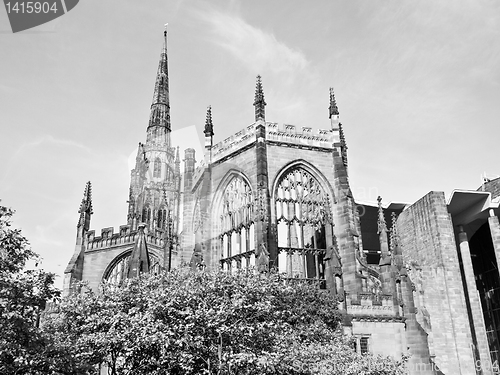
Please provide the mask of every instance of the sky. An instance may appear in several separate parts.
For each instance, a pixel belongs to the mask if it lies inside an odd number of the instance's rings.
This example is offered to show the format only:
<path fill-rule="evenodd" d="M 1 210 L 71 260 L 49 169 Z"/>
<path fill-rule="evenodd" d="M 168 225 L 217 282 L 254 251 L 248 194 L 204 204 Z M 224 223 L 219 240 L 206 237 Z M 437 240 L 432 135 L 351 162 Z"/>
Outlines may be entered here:
<path fill-rule="evenodd" d="M 60 275 L 56 284 L 62 287 L 62 274 L 74 250 L 78 211 L 86 181 L 92 181 L 94 213 L 90 227 L 100 233 L 100 228 L 125 224 L 131 168 L 138 142 L 144 142 L 163 35 L 164 23 L 168 23 L 169 78 L 173 144 L 200 150 L 207 105 L 211 105 L 216 143 L 254 122 L 255 76 L 261 74 L 265 93 L 267 121 L 328 129 L 328 89 L 333 86 L 348 146 L 350 183 L 356 200 L 375 202 L 378 195 L 386 202 L 414 202 L 430 191 L 444 191 L 448 197 L 454 189 L 477 189 L 484 173 L 491 177 L 500 176 L 497 146 L 500 135 L 500 2 L 496 0 L 398 0 L 234 1 L 179 0 L 175 1 L 84 0 L 64 16 L 35 28 L 12 35 L 5 10 L 0 10 L 0 204 L 15 208 L 14 226 L 22 229 L 34 250 L 43 256 L 42 268 Z"/>

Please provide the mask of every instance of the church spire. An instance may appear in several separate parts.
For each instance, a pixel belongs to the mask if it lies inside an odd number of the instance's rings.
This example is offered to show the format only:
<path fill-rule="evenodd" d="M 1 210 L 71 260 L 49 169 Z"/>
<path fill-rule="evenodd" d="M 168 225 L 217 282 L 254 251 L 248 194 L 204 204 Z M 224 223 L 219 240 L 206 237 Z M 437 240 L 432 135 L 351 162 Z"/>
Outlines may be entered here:
<path fill-rule="evenodd" d="M 330 87 L 330 97 L 329 116 L 330 120 L 332 117 L 333 116 L 337 116 L 339 115 L 339 111 L 337 105 L 334 93 L 333 87 Z"/>
<path fill-rule="evenodd" d="M 148 128 L 155 127 L 164 127 L 169 133 L 171 129 L 170 118 L 169 89 L 168 64 L 167 45 L 167 30 L 165 24 L 164 41 L 160 56 L 159 64 L 157 72 L 153 98 L 151 107 L 151 111 Z"/>
<path fill-rule="evenodd" d="M 255 108 L 255 121 L 261 120 L 265 121 L 265 107 L 267 103 L 265 102 L 263 88 L 260 75 L 257 76 L 256 88 L 254 104 Z"/>

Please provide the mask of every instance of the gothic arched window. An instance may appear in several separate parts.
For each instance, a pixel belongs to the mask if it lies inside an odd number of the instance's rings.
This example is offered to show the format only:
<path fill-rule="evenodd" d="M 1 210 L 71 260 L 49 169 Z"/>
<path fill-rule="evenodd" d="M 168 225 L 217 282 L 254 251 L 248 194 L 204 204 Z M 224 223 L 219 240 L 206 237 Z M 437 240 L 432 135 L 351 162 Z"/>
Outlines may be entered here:
<path fill-rule="evenodd" d="M 324 279 L 323 258 L 326 248 L 325 225 L 330 222 L 330 211 L 328 195 L 318 181 L 307 171 L 303 168 L 295 167 L 280 177 L 275 194 L 275 204 L 278 227 L 278 262 L 280 271 L 286 272 L 291 278 Z"/>
<path fill-rule="evenodd" d="M 165 207 L 162 207 L 158 210 L 157 219 L 157 226 L 160 228 L 165 229 L 166 226 L 165 226 L 167 218 L 167 209 L 166 211 Z"/>
<path fill-rule="evenodd" d="M 153 177 L 158 178 L 162 177 L 161 176 L 161 160 L 158 158 L 156 158 L 154 162 L 154 168 Z"/>
<path fill-rule="evenodd" d="M 108 270 L 104 276 L 104 280 L 114 284 L 118 284 L 127 277 L 128 265 L 130 259 L 131 253 L 126 254 L 128 255 L 123 256 L 116 261 L 112 268 Z"/>
<path fill-rule="evenodd" d="M 149 223 L 151 219 L 151 209 L 149 205 L 145 205 L 147 206 L 144 206 L 142 214 L 142 222 L 145 223 Z"/>
<path fill-rule="evenodd" d="M 112 262 L 110 267 L 105 273 L 103 279 L 104 281 L 118 285 L 127 278 L 128 269 L 129 263 L 131 256 L 131 252 L 129 252 L 124 255 L 121 255 Z M 150 262 L 151 266 L 149 272 L 153 274 L 159 274 L 161 271 L 161 267 L 158 258 L 150 253 Z"/>
<path fill-rule="evenodd" d="M 235 176 L 229 182 L 223 192 L 220 210 L 220 225 L 219 238 L 221 246 L 221 264 L 224 269 L 247 267 L 254 264 L 255 260 L 254 252 L 255 248 L 253 214 L 254 199 L 251 188 L 247 182 L 240 176 Z"/>

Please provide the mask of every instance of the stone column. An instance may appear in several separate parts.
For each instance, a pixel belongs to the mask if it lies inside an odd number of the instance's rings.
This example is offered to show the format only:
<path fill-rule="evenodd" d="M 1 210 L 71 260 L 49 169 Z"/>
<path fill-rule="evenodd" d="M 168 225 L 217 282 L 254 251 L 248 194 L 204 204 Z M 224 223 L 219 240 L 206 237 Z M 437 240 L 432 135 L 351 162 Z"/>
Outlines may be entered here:
<path fill-rule="evenodd" d="M 490 226 L 491 237 L 495 254 L 497 265 L 500 265 L 500 225 L 498 216 L 495 216 L 494 211 L 490 209 L 490 217 L 488 218 L 489 228 Z"/>
<path fill-rule="evenodd" d="M 489 366 L 490 359 L 489 346 L 487 340 L 483 313 L 478 291 L 476 285 L 469 245 L 467 234 L 460 225 L 458 238 L 464 273 L 467 289 L 467 293 L 469 301 L 473 324 L 472 329 L 473 337 L 475 337 L 480 362 L 482 364 L 482 373 L 485 375 L 493 374 L 491 366 Z"/>

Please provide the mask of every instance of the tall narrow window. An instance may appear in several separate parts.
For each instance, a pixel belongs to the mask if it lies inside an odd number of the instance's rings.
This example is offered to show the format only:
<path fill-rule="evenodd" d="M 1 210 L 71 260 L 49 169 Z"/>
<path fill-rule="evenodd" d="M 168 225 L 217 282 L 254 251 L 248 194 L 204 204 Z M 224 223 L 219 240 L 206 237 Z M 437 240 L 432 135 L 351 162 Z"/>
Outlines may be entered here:
<path fill-rule="evenodd" d="M 142 222 L 145 223 L 149 223 L 151 219 L 151 209 L 148 204 L 147 206 L 144 206 L 142 214 Z"/>
<path fill-rule="evenodd" d="M 165 207 L 162 206 L 158 211 L 157 218 L 157 227 L 164 229 L 166 228 L 167 212 L 165 208 Z"/>
<path fill-rule="evenodd" d="M 161 160 L 158 158 L 156 158 L 154 162 L 154 168 L 153 177 L 158 178 L 162 177 L 161 176 Z"/>
<path fill-rule="evenodd" d="M 224 269 L 241 268 L 247 267 L 254 263 L 254 240 L 253 207 L 254 201 L 251 189 L 247 182 L 240 176 L 234 176 L 225 189 L 223 194 L 220 211 L 220 217 L 221 229 L 219 234 L 219 238 L 221 247 L 221 265 Z"/>
<path fill-rule="evenodd" d="M 297 167 L 282 176 L 275 192 L 275 203 L 278 226 L 278 259 L 279 271 L 287 273 L 289 277 L 303 279 L 314 279 L 324 281 L 323 259 L 326 249 L 325 226 L 328 222 L 329 208 L 329 197 L 317 180 L 303 168 Z M 320 282 L 323 287 L 325 282 Z"/>

